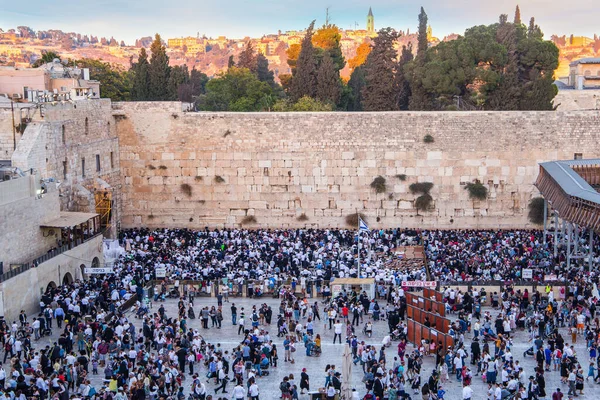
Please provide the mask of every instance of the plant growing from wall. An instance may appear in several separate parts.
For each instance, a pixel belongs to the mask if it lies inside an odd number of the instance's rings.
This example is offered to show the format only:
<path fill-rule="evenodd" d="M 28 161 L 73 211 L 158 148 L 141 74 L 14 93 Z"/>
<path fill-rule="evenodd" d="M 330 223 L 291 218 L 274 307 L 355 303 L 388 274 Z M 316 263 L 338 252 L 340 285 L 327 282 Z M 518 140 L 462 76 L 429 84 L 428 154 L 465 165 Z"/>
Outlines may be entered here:
<path fill-rule="evenodd" d="M 383 193 L 387 190 L 386 183 L 386 179 L 381 176 L 379 176 L 374 179 L 370 185 L 370 187 L 374 189 L 376 193 Z"/>
<path fill-rule="evenodd" d="M 216 177 L 215 175 L 214 181 L 217 183 L 224 183 L 225 181 L 225 179 L 219 175 L 217 175 Z"/>
<path fill-rule="evenodd" d="M 400 180 L 401 181 L 406 181 L 407 178 L 406 174 L 400 174 L 396 175 L 396 178 Z"/>
<path fill-rule="evenodd" d="M 228 128 L 223 135 L 224 139 L 225 138 L 231 134 L 231 132 Z"/>
<path fill-rule="evenodd" d="M 432 135 L 428 134 L 424 136 L 423 141 L 425 143 L 433 143 L 435 141 Z"/>
<path fill-rule="evenodd" d="M 528 205 L 528 218 L 531 223 L 538 225 L 543 225 L 544 221 L 544 214 L 545 202 L 542 197 L 536 197 L 531 199 Z"/>
<path fill-rule="evenodd" d="M 417 182 L 419 183 L 414 183 L 409 186 L 409 189 L 412 194 L 429 194 L 434 185 L 430 182 Z"/>
<path fill-rule="evenodd" d="M 246 216 L 242 219 L 241 224 L 242 225 L 256 224 L 257 223 L 257 219 L 252 215 L 248 215 L 250 216 Z"/>
<path fill-rule="evenodd" d="M 432 208 L 432 203 L 433 199 L 431 195 L 427 194 L 424 194 L 420 196 L 415 200 L 415 208 L 419 211 L 427 211 Z"/>
<path fill-rule="evenodd" d="M 160 165 L 158 168 L 161 170 L 167 170 L 167 167 L 164 165 Z"/>
<path fill-rule="evenodd" d="M 357 227 L 358 225 L 358 220 L 359 216 L 366 224 L 367 220 L 365 214 L 359 213 L 353 213 L 348 215 L 347 215 L 345 219 L 346 224 L 351 227 Z"/>
<path fill-rule="evenodd" d="M 433 200 L 432 196 L 429 193 L 433 187 L 433 183 L 429 182 L 417 182 L 419 183 L 414 183 L 409 186 L 409 189 L 412 194 L 420 194 L 420 196 L 416 198 L 414 205 L 417 211 L 427 211 L 431 209 Z"/>
<path fill-rule="evenodd" d="M 194 180 L 197 182 L 203 181 L 203 177 L 201 176 L 195 176 Z"/>
<path fill-rule="evenodd" d="M 475 182 L 470 182 L 466 184 L 465 188 L 469 193 L 470 199 L 475 200 L 485 200 L 488 194 L 488 190 L 479 180 L 475 180 Z"/>
<path fill-rule="evenodd" d="M 149 165 L 148 168 L 150 170 L 154 170 L 157 168 L 153 165 Z"/>
<path fill-rule="evenodd" d="M 188 183 L 184 183 L 180 185 L 180 187 L 182 191 L 187 197 L 191 197 L 192 195 L 192 189 L 191 185 L 187 184 Z"/>
<path fill-rule="evenodd" d="M 304 222 L 309 220 L 309 217 L 304 213 L 302 214 L 296 218 L 298 220 L 296 221 Z"/>
<path fill-rule="evenodd" d="M 148 220 L 152 220 L 156 217 L 152 214 L 151 214 L 147 216 L 147 217 Z"/>

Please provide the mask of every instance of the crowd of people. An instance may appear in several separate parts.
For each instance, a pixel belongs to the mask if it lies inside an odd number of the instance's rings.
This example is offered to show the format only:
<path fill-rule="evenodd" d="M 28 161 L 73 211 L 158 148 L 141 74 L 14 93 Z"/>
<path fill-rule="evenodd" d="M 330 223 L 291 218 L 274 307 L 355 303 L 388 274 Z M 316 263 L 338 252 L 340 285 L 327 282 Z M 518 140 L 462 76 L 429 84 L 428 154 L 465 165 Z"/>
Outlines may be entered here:
<path fill-rule="evenodd" d="M 376 298 L 369 298 L 364 292 L 344 291 L 332 297 L 329 284 L 333 278 L 357 277 L 359 270 L 355 265 L 357 242 L 355 232 L 347 230 L 139 230 L 121 231 L 119 240 L 127 253 L 113 263 L 114 274 L 48 288 L 33 319 L 23 311 L 15 321 L 0 321 L 0 335 L 6 367 L 0 366 L 0 384 L 7 399 L 96 398 L 106 399 L 217 398 L 217 392 L 226 393 L 229 384 L 233 399 L 259 399 L 262 378 L 283 362 L 295 365 L 299 347 L 303 345 L 305 360 L 320 355 L 323 337 L 316 330 L 317 319 L 325 330 L 331 330 L 333 343 L 349 343 L 355 364 L 362 367 L 365 397 L 393 400 L 419 394 L 424 400 L 444 398 L 444 386 L 453 379 L 463 382 L 463 399 L 472 399 L 471 379 L 477 375 L 485 376 L 490 399 L 499 400 L 508 394 L 530 399 L 546 397 L 545 374 L 559 372 L 571 396 L 581 394 L 585 385 L 584 372 L 598 382 L 600 322 L 595 315 L 597 272 L 565 267 L 563 253 L 554 259 L 550 242 L 545 246 L 540 231 L 425 231 L 379 230 L 361 235 L 360 277 L 373 277 L 379 283 Z M 401 281 L 426 280 L 427 274 L 443 283 L 519 279 L 522 268 L 534 268 L 534 279 L 543 280 L 545 274 L 555 274 L 558 280 L 570 282 L 556 299 L 551 290 L 532 293 L 513 290 L 510 285 L 500 293 L 462 292 L 448 288 L 443 294 L 456 318 L 451 331 L 455 341 L 450 348 L 424 342 L 407 351 L 406 301 Z M 199 291 L 212 292 L 211 285 L 218 285 L 217 305 L 193 309 L 196 292 L 176 293 L 178 313 L 170 315 L 162 305 L 153 314 L 138 300 L 141 329 L 123 311 L 121 306 L 135 294 L 142 300 L 145 286 L 156 279 L 156 270 L 164 270 L 169 280 L 193 280 L 201 283 Z M 537 366 L 529 378 L 510 348 L 513 331 L 528 330 Z M 401 257 L 395 248 L 418 243 L 424 247 L 428 264 L 390 270 L 388 261 Z M 228 348 L 204 340 L 201 329 L 220 328 L 224 322 L 237 326 L 239 345 Z M 298 384 L 292 374 L 278 384 L 283 399 L 293 399 L 311 388 L 307 370 L 302 371 Z M 333 365 L 326 369 L 325 394 L 330 400 L 340 391 L 343 378 Z M 229 295 L 244 289 L 258 302 L 248 310 L 229 302 Z M 422 379 L 423 358 L 435 356 L 435 369 L 428 379 Z M 35 343 L 56 329 L 60 332 L 58 339 L 44 348 L 36 348 Z M 387 323 L 390 332 L 384 338 L 372 338 L 373 324 Z M 589 351 L 589 361 L 572 351 L 577 339 L 584 340 Z M 272 292 L 280 299 L 278 310 L 260 301 L 260 297 Z M 397 357 L 388 361 L 385 350 L 397 340 Z M 164 298 L 169 291 L 166 286 L 155 286 L 154 299 Z M 104 376 L 102 388 L 91 385 L 93 375 Z M 308 297 L 325 296 L 326 303 L 309 302 Z M 202 325 L 197 328 L 190 326 L 196 314 Z M 216 385 L 210 394 L 207 379 Z"/>

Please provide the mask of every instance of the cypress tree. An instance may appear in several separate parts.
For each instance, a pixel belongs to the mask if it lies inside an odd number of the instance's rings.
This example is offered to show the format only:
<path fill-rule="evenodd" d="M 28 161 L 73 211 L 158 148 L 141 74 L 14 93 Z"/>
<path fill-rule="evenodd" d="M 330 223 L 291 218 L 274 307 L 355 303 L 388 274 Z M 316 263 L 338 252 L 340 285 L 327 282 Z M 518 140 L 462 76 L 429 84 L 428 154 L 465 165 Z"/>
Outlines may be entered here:
<path fill-rule="evenodd" d="M 147 51 L 142 47 L 139 54 L 137 63 L 132 64 L 131 69 L 133 73 L 133 82 L 131 92 L 132 101 L 145 101 L 149 100 L 149 80 L 148 71 L 149 65 Z"/>
<path fill-rule="evenodd" d="M 399 61 L 397 67 L 396 73 L 397 99 L 397 105 L 399 110 L 408 110 L 409 106 L 409 101 L 411 94 L 411 90 L 409 82 L 406 78 L 404 70 L 406 65 L 413 60 L 412 48 L 412 44 L 409 43 L 408 47 L 405 45 L 403 45 Z"/>
<path fill-rule="evenodd" d="M 191 93 L 187 94 L 183 96 L 181 92 L 182 86 L 188 84 L 190 79 L 188 70 L 187 65 L 184 64 L 183 66 L 174 66 L 171 70 L 169 76 L 169 85 L 168 83 L 169 92 L 168 94 L 169 100 L 174 101 L 178 100 L 182 101 L 184 97 L 187 99 L 191 98 Z"/>
<path fill-rule="evenodd" d="M 421 7 L 420 13 L 418 17 L 419 21 L 418 36 L 418 40 L 417 57 L 424 58 L 426 52 L 428 48 L 427 32 L 428 24 L 428 17 L 423 7 Z"/>
<path fill-rule="evenodd" d="M 252 73 L 256 73 L 257 69 L 257 58 L 255 54 L 254 49 L 251 42 L 248 40 L 244 49 L 240 54 L 237 65 L 238 68 L 246 68 L 252 72 Z"/>
<path fill-rule="evenodd" d="M 348 103 L 348 111 L 362 111 L 362 90 L 365 85 L 364 64 L 355 68 L 352 73 L 348 82 L 348 85 L 352 93 L 350 101 Z"/>
<path fill-rule="evenodd" d="M 317 81 L 318 83 L 316 95 L 317 99 L 323 102 L 328 102 L 336 105 L 339 100 L 340 94 L 340 81 L 338 69 L 328 51 L 326 51 L 323 56 L 322 60 L 317 73 Z"/>
<path fill-rule="evenodd" d="M 315 21 L 312 21 L 307 30 L 302 42 L 299 56 L 296 65 L 296 71 L 292 79 L 292 82 L 290 90 L 290 97 L 294 102 L 305 96 L 315 97 L 317 88 L 317 76 L 315 54 L 315 50 L 312 43 L 313 30 Z"/>
<path fill-rule="evenodd" d="M 515 11 L 514 20 L 514 24 L 518 25 L 522 23 L 521 16 L 520 8 L 519 5 L 517 5 Z"/>
<path fill-rule="evenodd" d="M 230 55 L 228 61 L 228 69 L 229 69 L 235 66 L 234 56 L 232 55 Z"/>
<path fill-rule="evenodd" d="M 362 91 L 362 108 L 366 111 L 389 111 L 398 109 L 397 101 L 395 73 L 397 66 L 396 58 L 397 54 L 394 48 L 394 43 L 398 35 L 389 28 L 379 30 L 377 37 L 374 40 L 373 48 L 369 55 L 365 64 L 365 85 Z"/>
<path fill-rule="evenodd" d="M 149 72 L 149 99 L 154 101 L 169 100 L 169 93 L 168 86 L 170 69 L 169 64 L 169 58 L 166 53 L 166 48 L 162 43 L 160 35 L 156 34 L 153 42 L 151 46 L 152 57 L 150 61 L 148 72 Z"/>
<path fill-rule="evenodd" d="M 418 17 L 419 21 L 417 55 L 415 61 L 415 63 L 409 73 L 411 92 L 409 102 L 409 109 L 418 111 L 421 110 L 431 110 L 433 107 L 431 99 L 427 91 L 423 86 L 419 74 L 423 69 L 426 62 L 426 55 L 428 47 L 427 34 L 428 18 L 423 7 L 421 7 L 421 11 Z"/>
<path fill-rule="evenodd" d="M 266 57 L 262 53 L 258 53 L 256 59 L 256 63 L 257 67 L 256 70 L 256 74 L 259 80 L 268 83 L 273 89 L 277 85 L 274 79 L 274 73 L 268 67 L 268 61 Z"/>

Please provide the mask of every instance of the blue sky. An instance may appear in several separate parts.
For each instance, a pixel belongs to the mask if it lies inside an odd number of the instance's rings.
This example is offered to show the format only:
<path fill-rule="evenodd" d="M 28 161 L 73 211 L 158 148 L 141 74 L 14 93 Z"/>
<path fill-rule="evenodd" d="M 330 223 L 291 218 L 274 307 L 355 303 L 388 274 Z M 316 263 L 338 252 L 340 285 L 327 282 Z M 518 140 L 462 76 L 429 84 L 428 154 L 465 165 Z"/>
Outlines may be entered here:
<path fill-rule="evenodd" d="M 192 0 L 167 1 L 163 0 L 42 0 L 14 1 L 6 0 L 0 13 L 0 27 L 4 29 L 25 25 L 37 30 L 56 29 L 116 38 L 131 43 L 137 38 L 159 33 L 164 37 L 194 36 L 198 33 L 213 37 L 221 35 L 236 38 L 247 36 L 256 37 L 282 30 L 304 29 L 314 18 L 319 26 L 325 20 L 325 8 L 329 5 L 332 22 L 343 28 L 354 27 L 355 22 L 364 29 L 369 5 L 373 8 L 376 29 L 388 26 L 398 29 L 415 31 L 417 24 L 417 16 L 421 5 L 425 7 L 435 36 L 442 37 L 449 33 L 463 33 L 466 28 L 478 24 L 487 24 L 495 22 L 501 13 L 507 13 L 512 21 L 516 3 L 488 0 L 422 0 L 418 2 L 409 2 L 401 0 L 368 0 L 369 2 L 354 0 L 225 0 L 218 1 Z M 551 0 L 520 0 L 522 20 L 527 21 L 533 15 L 548 38 L 552 34 L 570 34 L 592 36 L 595 32 L 600 33 L 597 22 L 600 11 L 598 0 L 577 0 L 570 2 Z"/>

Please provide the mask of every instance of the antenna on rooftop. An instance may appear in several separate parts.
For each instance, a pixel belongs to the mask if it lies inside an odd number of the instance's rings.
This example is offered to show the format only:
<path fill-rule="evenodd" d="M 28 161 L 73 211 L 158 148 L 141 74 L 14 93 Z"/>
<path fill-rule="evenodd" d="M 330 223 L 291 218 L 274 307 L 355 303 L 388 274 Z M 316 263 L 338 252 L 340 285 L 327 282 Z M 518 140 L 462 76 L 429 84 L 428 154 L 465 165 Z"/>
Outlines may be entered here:
<path fill-rule="evenodd" d="M 330 21 L 329 14 L 329 10 L 331 7 L 332 6 L 327 6 L 326 9 L 326 16 L 325 25 L 328 26 L 329 24 L 329 19 Z"/>

